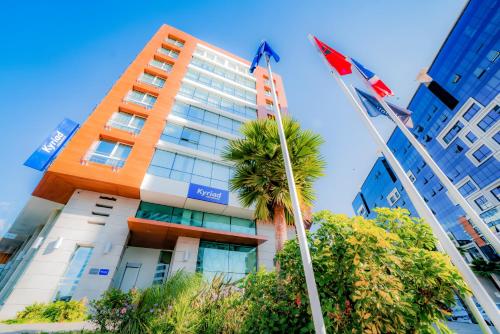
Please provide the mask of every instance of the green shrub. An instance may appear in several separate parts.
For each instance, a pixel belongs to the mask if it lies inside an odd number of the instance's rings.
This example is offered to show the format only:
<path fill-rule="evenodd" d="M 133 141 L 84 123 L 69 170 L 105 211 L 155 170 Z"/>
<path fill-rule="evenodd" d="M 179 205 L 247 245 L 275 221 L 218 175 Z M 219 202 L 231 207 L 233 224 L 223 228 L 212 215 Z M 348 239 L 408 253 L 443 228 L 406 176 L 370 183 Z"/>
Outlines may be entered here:
<path fill-rule="evenodd" d="M 9 323 L 43 322 L 53 322 L 76 321 L 80 321 L 85 319 L 87 312 L 84 301 L 55 301 L 47 304 L 41 303 L 37 303 L 28 306 L 23 310 L 17 313 L 16 319 Z"/>
<path fill-rule="evenodd" d="M 460 275 L 447 256 L 435 251 L 435 240 L 429 226 L 419 219 L 410 218 L 407 210 L 376 209 L 377 216 L 373 221 L 360 217 L 349 217 L 324 211 L 315 215 L 315 221 L 321 225 L 317 232 L 308 235 L 311 254 L 327 332 L 343 334 L 366 333 L 436 333 L 433 324 L 437 325 L 442 333 L 449 333 L 443 322 L 449 314 L 450 308 L 455 302 L 455 290 L 460 294 L 470 293 Z M 245 282 L 245 297 L 248 303 L 248 310 L 242 332 L 247 333 L 310 333 L 314 332 L 299 247 L 297 240 L 289 240 L 277 257 L 281 267 L 279 273 L 259 273 L 250 275 Z"/>
<path fill-rule="evenodd" d="M 102 295 L 101 299 L 90 301 L 90 320 L 97 325 L 101 332 L 116 332 L 133 312 L 133 305 L 135 297 L 139 294 L 135 289 L 125 293 L 118 289 L 113 288 L 108 290 Z"/>

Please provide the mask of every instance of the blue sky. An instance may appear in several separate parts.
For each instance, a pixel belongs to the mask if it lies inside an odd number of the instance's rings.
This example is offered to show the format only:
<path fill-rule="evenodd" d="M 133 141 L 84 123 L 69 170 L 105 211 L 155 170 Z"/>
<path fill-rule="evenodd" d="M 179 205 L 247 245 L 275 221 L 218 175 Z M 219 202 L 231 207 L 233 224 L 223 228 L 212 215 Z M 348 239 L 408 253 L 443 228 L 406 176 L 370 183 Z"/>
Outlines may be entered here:
<path fill-rule="evenodd" d="M 66 117 L 82 123 L 162 23 L 167 23 L 244 58 L 251 59 L 260 40 L 266 38 L 281 56 L 282 61 L 273 67 L 284 79 L 290 111 L 304 126 L 321 134 L 326 142 L 321 152 L 328 163 L 327 175 L 318 181 L 316 210 L 323 209 L 352 214 L 351 202 L 376 158 L 376 148 L 365 129 L 306 37 L 308 33 L 313 33 L 338 50 L 357 59 L 380 76 L 398 96 L 392 100 L 406 106 L 417 87 L 415 76 L 422 67 L 429 66 L 465 4 L 465 0 L 421 0 L 405 1 L 395 0 L 373 1 L 368 0 L 292 1 L 129 1 L 25 1 L 4 3 L 0 15 L 0 88 L 4 95 L 1 106 L 0 185 L 0 230 L 12 222 L 41 177 L 41 173 L 22 166 L 23 162 L 59 122 Z M 374 121 L 387 139 L 394 127 L 389 121 L 378 118 Z"/>

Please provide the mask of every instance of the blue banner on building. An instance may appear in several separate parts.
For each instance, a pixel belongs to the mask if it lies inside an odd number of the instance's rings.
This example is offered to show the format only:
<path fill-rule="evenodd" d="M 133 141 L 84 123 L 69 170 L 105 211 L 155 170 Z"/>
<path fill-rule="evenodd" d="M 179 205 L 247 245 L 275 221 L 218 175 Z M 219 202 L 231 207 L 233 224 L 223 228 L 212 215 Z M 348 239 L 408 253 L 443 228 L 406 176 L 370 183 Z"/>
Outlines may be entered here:
<path fill-rule="evenodd" d="M 190 198 L 210 202 L 226 205 L 228 204 L 229 192 L 225 190 L 218 189 L 202 185 L 194 184 L 192 182 L 189 186 L 188 195 L 187 197 Z"/>
<path fill-rule="evenodd" d="M 24 165 L 43 172 L 54 158 L 55 158 L 62 147 L 78 128 L 80 124 L 68 119 L 64 119 L 52 133 L 45 140 L 33 154 L 25 161 Z"/>

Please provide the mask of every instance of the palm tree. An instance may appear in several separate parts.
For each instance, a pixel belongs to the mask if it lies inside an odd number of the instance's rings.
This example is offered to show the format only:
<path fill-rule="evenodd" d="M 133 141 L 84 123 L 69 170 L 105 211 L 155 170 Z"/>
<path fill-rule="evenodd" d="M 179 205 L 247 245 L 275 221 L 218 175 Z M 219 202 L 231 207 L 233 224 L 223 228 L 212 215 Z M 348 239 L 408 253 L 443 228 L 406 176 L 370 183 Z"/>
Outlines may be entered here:
<path fill-rule="evenodd" d="M 277 252 L 281 250 L 287 238 L 287 225 L 293 225 L 292 207 L 284 165 L 276 121 L 267 119 L 260 119 L 243 124 L 241 131 L 244 137 L 230 142 L 223 155 L 226 160 L 235 163 L 235 172 L 230 184 L 230 190 L 238 192 L 241 203 L 246 207 L 255 206 L 255 218 L 264 221 L 273 221 L 275 229 L 276 247 Z M 286 116 L 283 120 L 285 132 L 297 190 L 303 211 L 312 206 L 312 202 L 315 198 L 312 186 L 314 181 L 323 174 L 325 163 L 319 152 L 319 147 L 324 141 L 319 135 L 307 130 L 302 130 L 298 122 Z"/>

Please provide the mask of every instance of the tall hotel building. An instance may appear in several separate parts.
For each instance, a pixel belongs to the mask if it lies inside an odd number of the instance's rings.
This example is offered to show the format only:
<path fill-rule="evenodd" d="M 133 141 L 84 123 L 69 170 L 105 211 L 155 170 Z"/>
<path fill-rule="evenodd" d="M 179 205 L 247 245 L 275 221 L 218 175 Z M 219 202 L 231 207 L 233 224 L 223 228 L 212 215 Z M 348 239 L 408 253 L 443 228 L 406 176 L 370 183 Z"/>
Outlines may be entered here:
<path fill-rule="evenodd" d="M 408 107 L 413 113 L 414 126 L 413 133 L 426 148 L 431 155 L 488 226 L 500 237 L 500 73 L 500 9 L 498 0 L 470 0 L 436 56 L 429 70 L 430 75 L 460 101 L 453 111 L 446 107 L 423 84 L 418 88 Z M 469 220 L 465 213 L 448 195 L 446 190 L 402 133 L 397 128 L 392 134 L 387 143 L 431 209 L 469 263 L 476 258 L 495 261 L 499 259 L 498 255 Z M 415 216 L 416 211 L 404 189 L 384 158 L 378 158 L 352 203 L 354 211 L 359 215 L 373 217 L 373 207 L 406 207 Z M 500 277 L 495 277 L 498 287 L 492 280 L 479 277 L 496 302 L 500 304 Z"/>
<path fill-rule="evenodd" d="M 219 156 L 229 140 L 240 137 L 239 129 L 244 122 L 258 118 L 272 117 L 272 101 L 269 82 L 264 69 L 258 67 L 253 76 L 249 74 L 249 62 L 164 24 L 126 70 L 47 170 L 27 203 L 4 238 L 0 240 L 0 260 L 3 269 L 0 273 L 0 320 L 14 316 L 16 312 L 33 303 L 85 298 L 96 299 L 110 286 L 122 289 L 143 288 L 163 281 L 172 273 L 181 269 L 190 272 L 200 272 L 208 278 L 220 272 L 237 279 L 260 267 L 272 269 L 275 252 L 273 224 L 254 220 L 252 209 L 241 206 L 236 194 L 227 190 L 233 167 Z M 276 74 L 275 79 L 281 107 L 286 110 L 286 98 L 281 78 Z"/>

